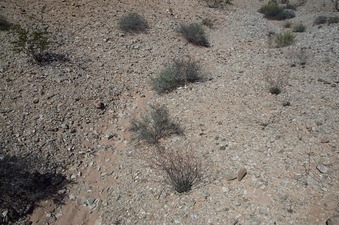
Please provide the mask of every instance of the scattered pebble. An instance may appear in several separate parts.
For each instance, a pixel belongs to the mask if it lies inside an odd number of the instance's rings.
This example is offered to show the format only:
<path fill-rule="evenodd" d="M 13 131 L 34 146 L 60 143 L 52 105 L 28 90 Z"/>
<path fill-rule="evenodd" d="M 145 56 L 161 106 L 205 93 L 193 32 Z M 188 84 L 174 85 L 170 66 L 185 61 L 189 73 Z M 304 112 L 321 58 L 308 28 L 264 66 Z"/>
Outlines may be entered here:
<path fill-rule="evenodd" d="M 244 178 L 247 173 L 247 170 L 245 168 L 241 168 L 238 172 L 237 177 L 238 181 L 240 181 Z"/>

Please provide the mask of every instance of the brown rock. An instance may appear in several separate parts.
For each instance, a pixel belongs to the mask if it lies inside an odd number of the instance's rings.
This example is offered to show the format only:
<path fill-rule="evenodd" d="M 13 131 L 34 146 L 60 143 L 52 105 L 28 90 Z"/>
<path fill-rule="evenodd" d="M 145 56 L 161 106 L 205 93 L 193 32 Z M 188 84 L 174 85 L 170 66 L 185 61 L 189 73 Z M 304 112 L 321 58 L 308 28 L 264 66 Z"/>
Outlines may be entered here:
<path fill-rule="evenodd" d="M 238 173 L 237 177 L 238 181 L 240 181 L 244 178 L 247 173 L 247 170 L 245 168 L 241 168 Z"/>

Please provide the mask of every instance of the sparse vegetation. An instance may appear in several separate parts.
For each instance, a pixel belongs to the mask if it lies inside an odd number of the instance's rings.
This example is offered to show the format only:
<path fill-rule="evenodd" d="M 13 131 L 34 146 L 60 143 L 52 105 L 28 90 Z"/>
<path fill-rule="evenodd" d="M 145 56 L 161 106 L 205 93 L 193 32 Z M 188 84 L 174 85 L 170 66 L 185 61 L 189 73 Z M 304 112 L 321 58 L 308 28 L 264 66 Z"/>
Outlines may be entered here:
<path fill-rule="evenodd" d="M 23 53 L 30 57 L 32 57 L 36 62 L 41 63 L 44 61 L 44 56 L 49 48 L 52 42 L 50 40 L 50 33 L 48 30 L 48 26 L 41 27 L 37 25 L 31 28 L 24 28 L 20 25 L 16 25 L 14 30 L 15 30 L 17 36 L 16 40 L 11 43 L 14 45 L 14 51 L 18 53 Z"/>
<path fill-rule="evenodd" d="M 286 33 L 283 33 L 276 35 L 275 40 L 276 47 L 285 47 L 290 45 L 294 43 L 295 39 L 295 37 L 292 33 L 288 32 L 284 32 Z"/>
<path fill-rule="evenodd" d="M 280 88 L 276 86 L 275 87 L 271 87 L 270 89 L 270 93 L 276 95 L 280 94 L 281 92 Z"/>
<path fill-rule="evenodd" d="M 287 28 L 291 28 L 292 24 L 290 21 L 288 21 L 284 23 L 284 27 Z"/>
<path fill-rule="evenodd" d="M 201 181 L 203 175 L 202 172 L 202 168 L 201 164 L 197 158 L 191 153 L 187 153 L 176 151 L 165 152 L 161 154 L 157 163 L 159 168 L 164 171 L 166 175 L 166 179 L 167 183 L 171 185 L 176 192 L 180 193 L 188 192 L 193 188 L 191 187 Z"/>
<path fill-rule="evenodd" d="M 0 15 L 0 31 L 8 31 L 10 30 L 12 25 L 10 25 L 12 24 L 8 22 L 5 18 Z"/>
<path fill-rule="evenodd" d="M 162 105 L 162 106 L 151 105 L 149 110 L 148 115 L 143 116 L 140 120 L 133 119 L 131 122 L 131 126 L 130 130 L 134 133 L 132 140 L 143 141 L 150 144 L 157 144 L 161 138 L 169 136 L 173 134 L 182 135 L 183 131 L 180 126 L 169 118 L 169 113 L 166 107 Z"/>
<path fill-rule="evenodd" d="M 191 23 L 193 24 L 185 25 L 181 25 L 181 27 L 179 30 L 180 33 L 190 42 L 196 45 L 200 46 L 209 47 L 210 45 L 205 33 L 205 32 L 201 24 L 195 23 Z"/>
<path fill-rule="evenodd" d="M 276 3 L 269 3 L 265 5 L 264 5 L 258 10 L 260 14 L 261 13 L 264 14 L 264 17 L 270 19 L 281 20 L 283 19 L 282 14 L 284 9 Z"/>
<path fill-rule="evenodd" d="M 156 78 L 152 79 L 152 85 L 154 90 L 159 94 L 170 91 L 178 87 L 183 86 L 188 83 L 192 83 L 204 79 L 202 78 L 200 65 L 196 62 L 190 59 L 186 60 L 174 60 L 172 64 L 168 66 L 163 70 L 161 72 Z"/>
<path fill-rule="evenodd" d="M 277 3 L 269 3 L 263 6 L 257 11 L 263 14 L 265 18 L 275 20 L 284 20 L 289 19 L 295 17 L 295 15 L 294 10 L 290 9 L 285 9 Z"/>
<path fill-rule="evenodd" d="M 315 19 L 314 24 L 314 25 L 318 25 L 327 23 L 328 19 L 328 17 L 324 16 L 319 16 Z"/>
<path fill-rule="evenodd" d="M 119 22 L 119 28 L 124 31 L 127 32 L 132 33 L 145 32 L 149 27 L 147 22 L 143 17 L 136 13 L 132 12 L 133 13 L 129 13 L 122 17 Z"/>
<path fill-rule="evenodd" d="M 208 7 L 213 8 L 223 8 L 226 6 L 224 5 L 231 4 L 232 4 L 232 0 L 204 0 Z"/>
<path fill-rule="evenodd" d="M 298 24 L 293 27 L 293 31 L 296 32 L 305 32 L 306 28 L 306 26 L 301 23 Z"/>
<path fill-rule="evenodd" d="M 328 25 L 336 23 L 339 23 L 339 16 L 335 16 L 333 17 L 328 17 L 328 22 L 327 20 L 328 24 Z"/>
<path fill-rule="evenodd" d="M 282 92 L 283 88 L 286 84 L 286 79 L 288 79 L 287 73 L 285 76 L 279 75 L 274 74 L 271 69 L 267 69 L 267 73 L 265 77 L 266 81 L 268 84 L 268 89 L 270 93 L 274 95 L 278 95 Z"/>

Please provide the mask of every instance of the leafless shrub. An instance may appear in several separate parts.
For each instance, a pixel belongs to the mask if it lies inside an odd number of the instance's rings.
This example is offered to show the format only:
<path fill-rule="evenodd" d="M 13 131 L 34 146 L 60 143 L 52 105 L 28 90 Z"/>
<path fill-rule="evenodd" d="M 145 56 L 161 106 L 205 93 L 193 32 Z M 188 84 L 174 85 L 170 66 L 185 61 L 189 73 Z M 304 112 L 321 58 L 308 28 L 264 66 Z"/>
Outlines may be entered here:
<path fill-rule="evenodd" d="M 166 177 L 165 179 L 167 183 L 173 187 L 176 192 L 181 193 L 188 192 L 192 189 L 193 185 L 195 185 L 201 181 L 203 176 L 202 166 L 198 158 L 193 155 L 192 153 L 188 153 L 183 151 L 163 151 L 157 160 L 156 164 L 158 168 L 165 172 Z"/>
<path fill-rule="evenodd" d="M 267 73 L 265 76 L 266 81 L 268 84 L 268 89 L 271 94 L 278 95 L 283 91 L 283 89 L 287 82 L 288 78 L 288 73 L 284 73 L 274 74 L 273 70 L 269 68 L 267 70 L 266 68 Z"/>

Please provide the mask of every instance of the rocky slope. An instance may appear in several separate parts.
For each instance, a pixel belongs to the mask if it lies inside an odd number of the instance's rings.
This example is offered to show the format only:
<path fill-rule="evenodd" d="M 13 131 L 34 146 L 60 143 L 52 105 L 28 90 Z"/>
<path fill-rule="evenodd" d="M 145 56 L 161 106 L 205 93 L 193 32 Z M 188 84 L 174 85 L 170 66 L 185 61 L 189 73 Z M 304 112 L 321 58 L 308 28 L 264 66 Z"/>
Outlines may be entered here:
<path fill-rule="evenodd" d="M 66 55 L 70 60 L 38 67 L 24 56 L 11 51 L 12 32 L 0 32 L 2 43 L 0 64 L 1 94 L 1 149 L 11 154 L 23 154 L 39 152 L 46 160 L 62 163 L 65 167 L 64 171 L 75 183 L 63 191 L 68 195 L 63 206 L 56 207 L 48 201 L 41 203 L 43 207 L 36 209 L 28 219 L 35 224 L 307 224 L 325 224 L 327 219 L 339 213 L 338 166 L 338 138 L 339 24 L 314 26 L 313 21 L 318 15 L 337 16 L 331 0 L 310 0 L 297 8 L 296 17 L 290 20 L 294 24 L 301 22 L 308 27 L 305 33 L 296 33 L 296 42 L 289 47 L 275 48 L 269 45 L 268 32 L 285 32 L 284 21 L 272 21 L 265 19 L 256 11 L 266 2 L 235 0 L 224 9 L 208 8 L 203 1 L 168 1 L 160 2 L 153 0 L 127 1 L 50 1 L 23 0 L 19 2 L 5 0 L 0 3 L 2 15 L 14 23 L 28 23 L 30 14 L 37 14 L 43 5 L 47 6 L 43 17 L 58 42 L 53 52 Z M 151 147 L 130 143 L 129 120 L 144 113 L 150 103 L 166 104 L 172 117 L 177 118 L 185 129 L 185 135 L 168 138 L 162 143 L 166 148 L 191 152 L 200 159 L 203 166 L 204 179 L 187 194 L 178 194 L 164 182 L 164 174 L 150 164 Z M 189 57 L 200 62 L 208 81 L 190 85 L 160 96 L 153 91 L 149 81 L 173 58 Z M 211 48 L 196 47 L 186 42 L 175 30 L 182 23 L 201 22 L 206 17 L 215 23 L 213 28 L 205 27 L 211 43 Z M 117 22 L 121 16 L 130 11 L 139 13 L 149 22 L 150 28 L 146 34 L 128 35 L 118 29 Z M 246 168 L 248 174 L 240 181 L 228 179 L 241 168 Z M 274 96 L 269 91 L 272 81 L 281 85 L 282 93 Z"/>

